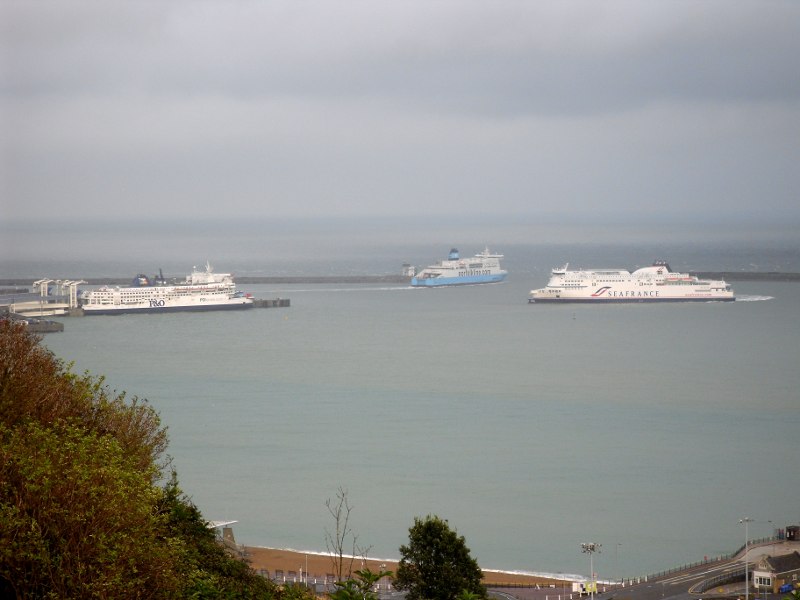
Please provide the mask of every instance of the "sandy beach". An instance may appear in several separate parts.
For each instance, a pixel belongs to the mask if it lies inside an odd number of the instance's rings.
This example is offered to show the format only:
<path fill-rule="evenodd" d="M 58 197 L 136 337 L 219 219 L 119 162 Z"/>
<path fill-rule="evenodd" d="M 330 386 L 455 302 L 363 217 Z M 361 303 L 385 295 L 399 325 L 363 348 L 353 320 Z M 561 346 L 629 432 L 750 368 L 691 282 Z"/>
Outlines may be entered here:
<path fill-rule="evenodd" d="M 321 582 L 334 571 L 332 558 L 328 554 L 313 553 L 291 550 L 249 546 L 244 546 L 245 557 L 255 571 L 266 572 L 271 579 L 279 571 L 288 580 L 300 579 L 302 572 L 312 581 Z M 489 585 L 536 585 L 561 587 L 565 585 L 564 581 L 539 576 L 490 570 L 484 572 L 484 582 Z M 374 559 L 364 560 L 357 558 L 353 562 L 353 571 L 367 566 L 373 573 L 382 569 L 397 572 L 397 561 Z"/>

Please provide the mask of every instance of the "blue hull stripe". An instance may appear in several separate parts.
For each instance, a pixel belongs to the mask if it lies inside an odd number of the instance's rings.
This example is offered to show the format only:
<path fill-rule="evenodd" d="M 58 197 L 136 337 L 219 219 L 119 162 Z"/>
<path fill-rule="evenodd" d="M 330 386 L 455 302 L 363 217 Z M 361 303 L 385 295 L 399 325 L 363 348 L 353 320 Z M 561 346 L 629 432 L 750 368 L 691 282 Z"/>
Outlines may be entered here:
<path fill-rule="evenodd" d="M 460 285 L 464 285 L 501 282 L 506 278 L 506 274 L 497 274 L 493 275 L 466 276 L 462 277 L 440 277 L 425 279 L 419 279 L 415 277 L 411 281 L 411 286 L 422 287 L 434 287 Z"/>

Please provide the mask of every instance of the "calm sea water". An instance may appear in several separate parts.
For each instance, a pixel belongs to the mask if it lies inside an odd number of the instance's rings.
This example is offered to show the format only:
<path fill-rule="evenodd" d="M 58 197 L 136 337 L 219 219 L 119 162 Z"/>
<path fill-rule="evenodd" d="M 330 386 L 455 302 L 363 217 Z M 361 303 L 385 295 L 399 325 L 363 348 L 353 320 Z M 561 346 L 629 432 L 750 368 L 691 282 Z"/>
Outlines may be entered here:
<path fill-rule="evenodd" d="M 528 289 L 546 284 L 549 268 L 570 260 L 574 266 L 629 267 L 666 257 L 679 269 L 800 271 L 798 245 L 630 246 L 533 246 L 503 245 L 511 275 L 504 284 L 432 290 L 395 286 L 339 285 L 246 286 L 257 298 L 290 297 L 292 308 L 227 313 L 120 316 L 65 320 L 65 333 L 46 336 L 46 346 L 76 369 L 105 375 L 109 387 L 150 400 L 170 430 L 170 450 L 182 485 L 209 519 L 237 519 L 237 540 L 252 545 L 325 550 L 324 531 L 333 525 L 324 503 L 341 487 L 348 489 L 354 533 L 372 557 L 396 558 L 415 516 L 438 514 L 458 529 L 483 567 L 555 573 L 588 573 L 588 558 L 579 551 L 581 541 L 604 544 L 593 563 L 600 577 L 637 576 L 736 550 L 744 541 L 739 519 L 750 516 L 752 537 L 769 536 L 774 528 L 800 522 L 798 463 L 800 444 L 800 285 L 791 283 L 736 283 L 737 303 L 588 306 L 527 305 Z M 358 248 L 324 262 L 298 258 L 293 262 L 235 251 L 216 266 L 241 273 L 300 272 L 396 272 L 404 260 L 421 265 L 439 258 L 450 248 L 417 244 L 402 254 Z M 64 259 L 70 276 L 125 275 L 149 268 L 135 256 L 110 263 Z M 181 275 L 189 269 L 172 264 L 164 274 Z M 50 270 L 30 276 L 67 276 Z M 462 247 L 463 255 L 482 249 Z"/>

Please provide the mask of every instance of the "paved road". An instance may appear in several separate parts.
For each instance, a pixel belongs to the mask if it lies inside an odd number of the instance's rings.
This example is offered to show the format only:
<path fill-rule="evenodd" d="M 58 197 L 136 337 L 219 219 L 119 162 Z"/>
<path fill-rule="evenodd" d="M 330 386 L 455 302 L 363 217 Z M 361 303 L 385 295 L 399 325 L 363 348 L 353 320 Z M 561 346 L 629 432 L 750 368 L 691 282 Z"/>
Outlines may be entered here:
<path fill-rule="evenodd" d="M 742 580 L 745 557 L 743 553 L 732 559 L 700 565 L 631 586 L 617 587 L 596 595 L 594 600 L 695 600 L 721 598 L 744 598 L 744 580 L 717 586 L 704 591 L 699 590 L 699 584 L 722 575 L 742 573 Z M 579 596 L 550 588 L 536 589 L 505 589 L 492 590 L 492 596 L 498 600 L 577 600 Z M 781 555 L 800 550 L 800 542 L 772 542 L 749 547 L 746 560 L 751 566 L 764 555 Z M 770 595 L 765 600 L 780 600 L 781 596 Z M 754 600 L 760 596 L 751 590 L 750 599 Z"/>

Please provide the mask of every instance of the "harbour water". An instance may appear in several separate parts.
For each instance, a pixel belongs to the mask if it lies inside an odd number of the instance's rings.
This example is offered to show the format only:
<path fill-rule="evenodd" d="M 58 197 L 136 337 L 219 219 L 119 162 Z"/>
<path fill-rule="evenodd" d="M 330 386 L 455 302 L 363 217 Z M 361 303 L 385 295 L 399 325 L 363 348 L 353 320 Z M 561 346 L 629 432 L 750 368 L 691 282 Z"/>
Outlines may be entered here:
<path fill-rule="evenodd" d="M 291 308 L 201 314 L 136 315 L 67 319 L 64 333 L 47 336 L 43 343 L 76 370 L 105 375 L 109 387 L 150 400 L 169 429 L 170 449 L 183 488 L 209 519 L 237 519 L 237 541 L 253 545 L 324 551 L 325 529 L 334 525 L 324 503 L 345 487 L 353 508 L 350 525 L 371 557 L 396 558 L 415 516 L 438 514 L 455 526 L 483 567 L 538 572 L 588 574 L 588 558 L 580 552 L 581 541 L 603 544 L 593 563 L 599 578 L 633 577 L 737 550 L 745 538 L 739 519 L 749 516 L 751 537 L 769 536 L 775 528 L 800 522 L 800 482 L 796 476 L 800 441 L 800 284 L 734 282 L 740 302 L 597 306 L 527 304 L 527 292 L 546 283 L 549 268 L 570 261 L 574 266 L 630 268 L 657 258 L 668 258 L 675 269 L 800 271 L 797 245 L 681 247 L 491 245 L 507 257 L 508 280 L 502 284 L 431 290 L 399 285 L 253 285 L 244 290 L 262 298 L 289 297 Z M 439 259 L 452 242 L 417 245 L 391 259 L 385 250 L 364 254 L 354 248 L 346 260 L 330 252 L 326 275 L 348 264 L 365 273 L 398 272 L 402 261 L 423 265 Z M 196 257 L 240 274 L 313 273 L 321 258 L 298 260 L 290 266 L 240 251 L 236 254 Z M 126 275 L 149 267 L 131 259 L 103 265 L 70 259 L 63 276 Z M 170 265 L 164 274 L 181 275 L 189 268 Z M 32 276 L 60 276 L 53 271 Z"/>

